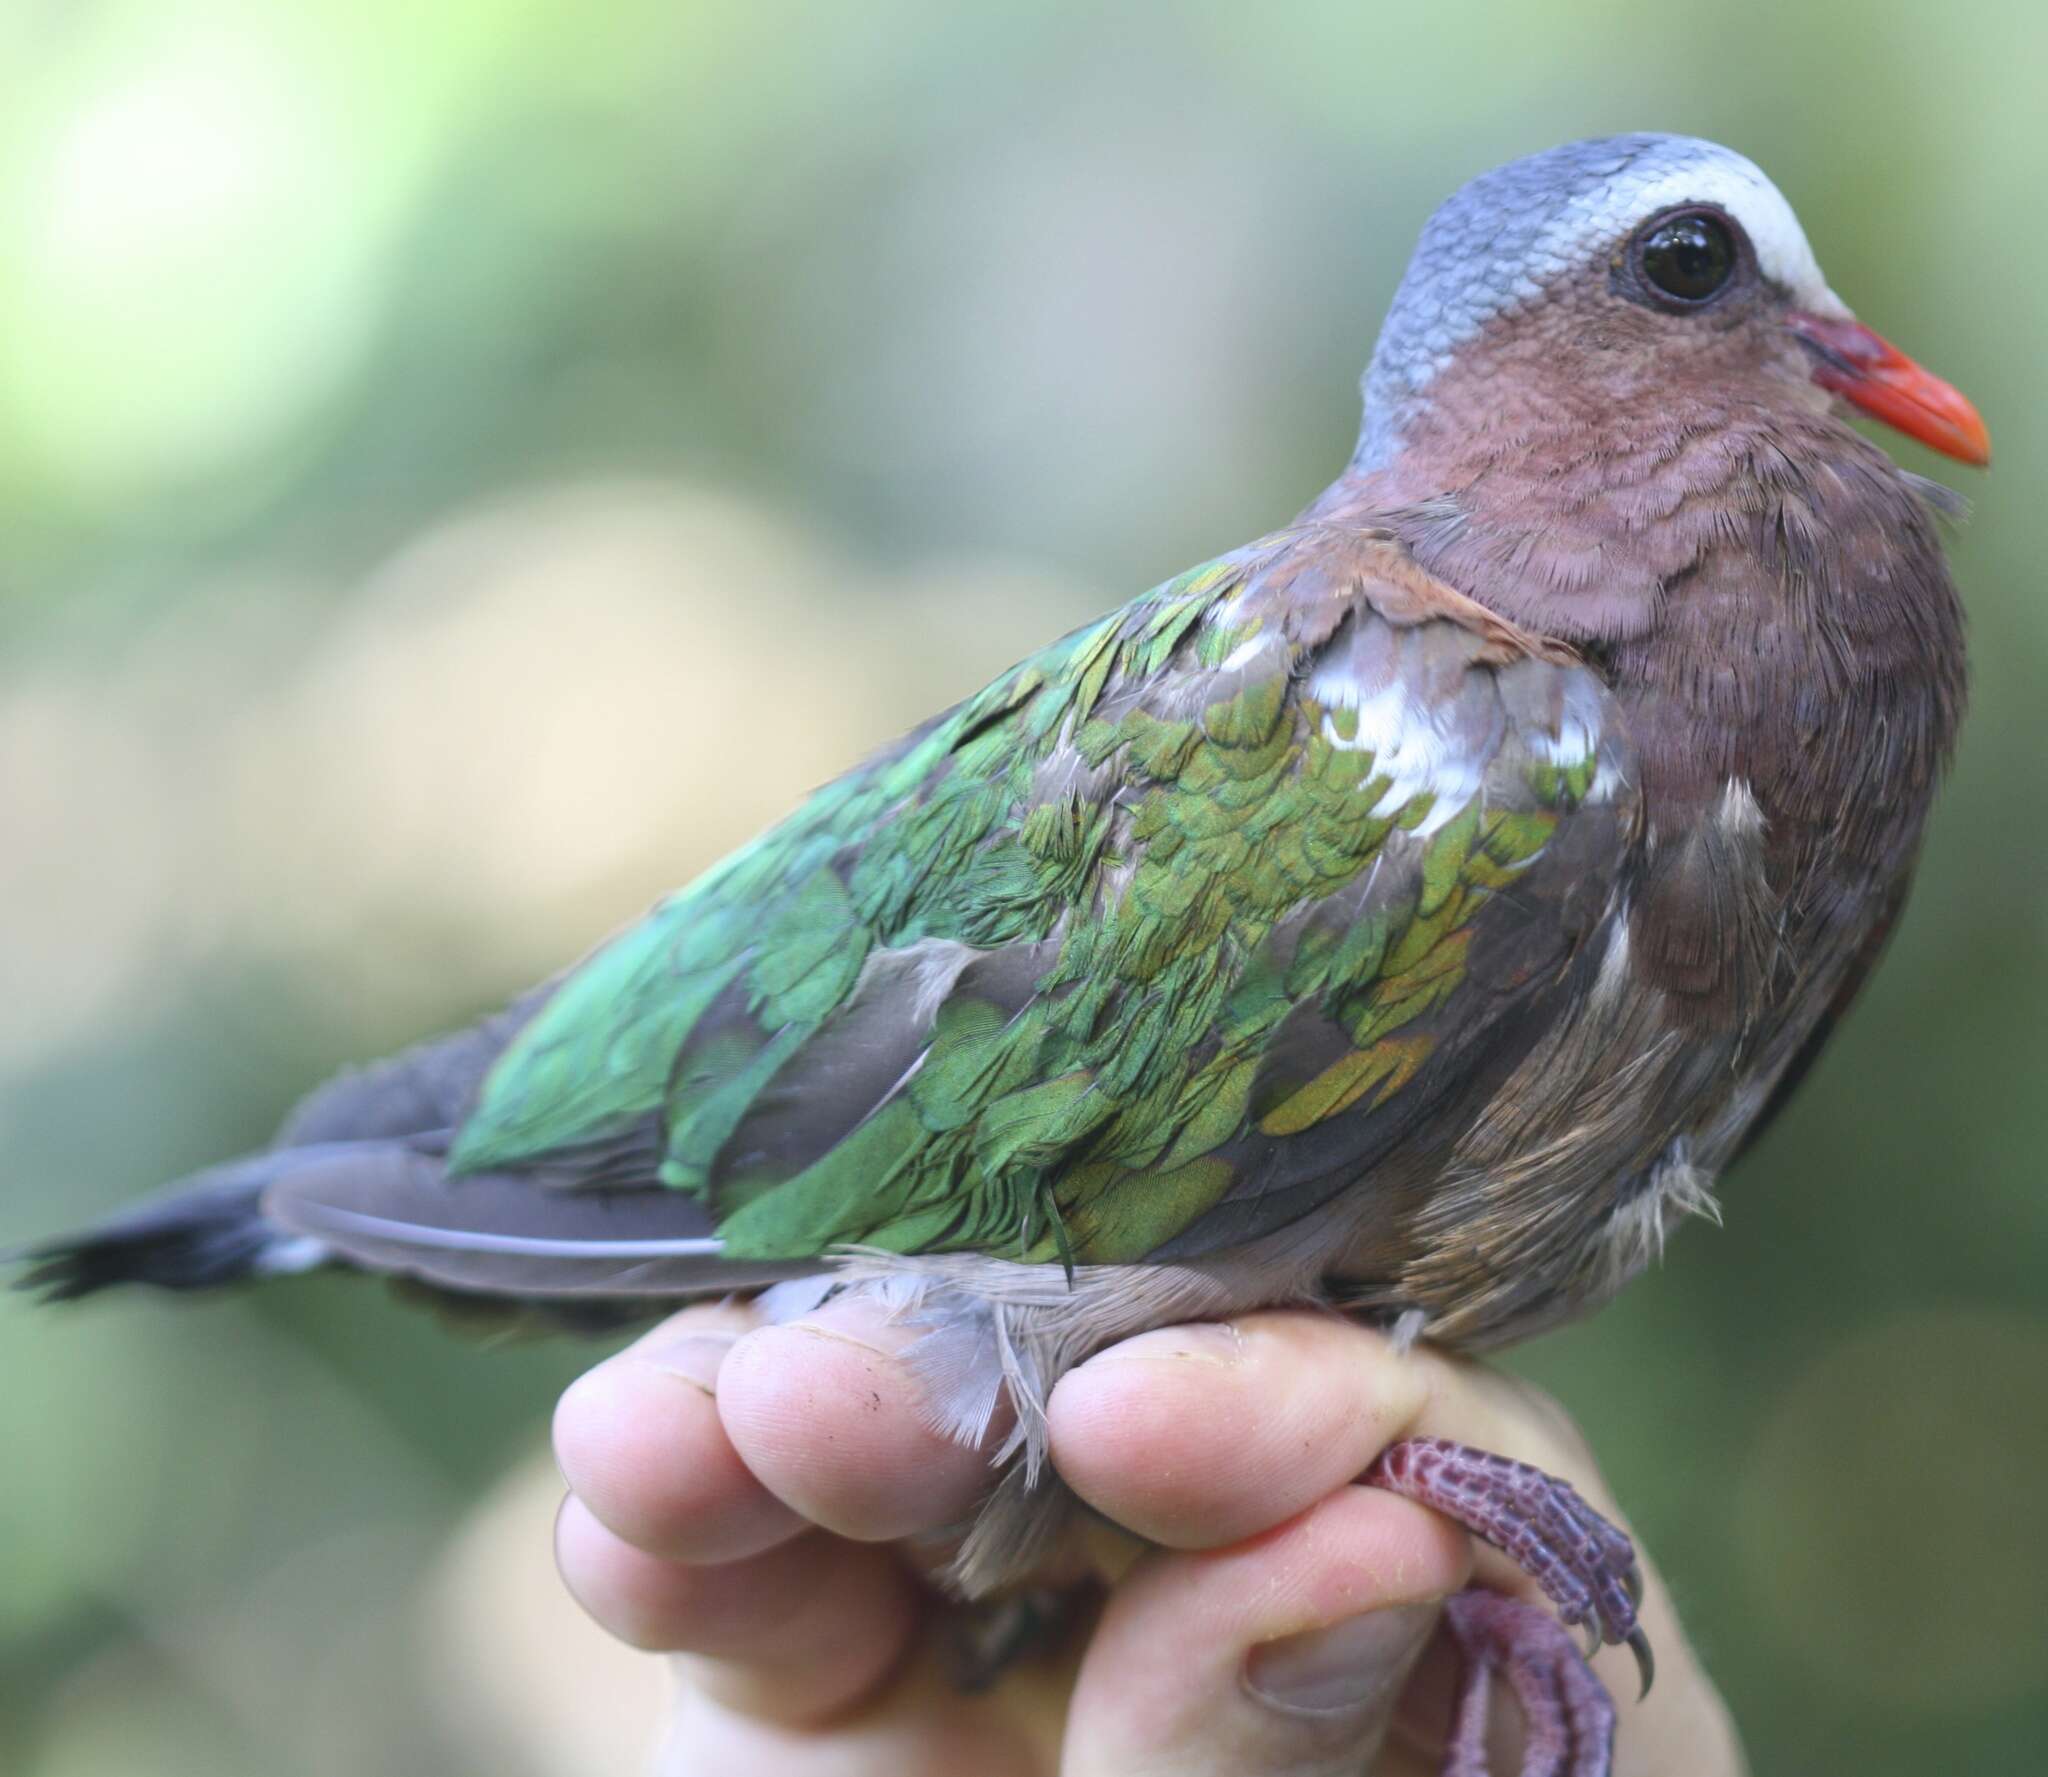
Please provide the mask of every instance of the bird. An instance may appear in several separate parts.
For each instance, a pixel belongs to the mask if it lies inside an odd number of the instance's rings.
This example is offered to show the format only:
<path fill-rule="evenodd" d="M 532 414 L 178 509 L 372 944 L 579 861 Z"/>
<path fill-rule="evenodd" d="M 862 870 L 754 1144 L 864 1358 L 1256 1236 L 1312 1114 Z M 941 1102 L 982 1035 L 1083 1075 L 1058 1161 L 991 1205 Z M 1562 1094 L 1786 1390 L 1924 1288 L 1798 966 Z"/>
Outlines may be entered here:
<path fill-rule="evenodd" d="M 61 1300 L 132 1282 L 180 1291 L 339 1266 L 502 1311 L 606 1322 L 743 1290 L 785 1320 L 834 1295 L 870 1295 L 909 1327 L 936 1424 L 971 1445 L 1009 1426 L 952 1576 L 964 1596 L 999 1596 L 1034 1570 L 1077 1508 L 1046 1459 L 1044 1398 L 1067 1368 L 1142 1329 L 1278 1305 L 1318 1305 L 1445 1348 L 1489 1351 L 1592 1311 L 1648 1266 L 1790 1096 L 1867 979 L 1897 921 L 1966 701 L 1963 614 L 1941 550 L 1955 495 L 1900 466 L 1848 422 L 1860 413 L 1971 466 L 1989 462 L 1988 430 L 1967 399 L 1863 325 L 1829 287 L 1787 199 L 1749 159 L 1704 139 L 1644 133 L 1573 142 L 1482 173 L 1429 217 L 1370 356 L 1356 452 L 1300 516 L 1054 642 L 813 794 L 787 818 L 501 1013 L 313 1090 L 264 1151 L 228 1161 L 90 1229 L 28 1249 L 25 1283 Z M 1467 1592 L 1448 1611 L 1466 1668 L 1446 1777 L 1482 1777 L 1485 1684 L 1507 1674 L 1528 1717 L 1529 1770 L 1610 1771 L 1616 1711 L 1570 1631 L 1634 1648 L 1650 1680 L 1631 1543 L 1561 1482 L 1481 1450 L 1417 1438 L 1390 1447 L 1363 1478 L 1440 1509 L 1523 1564 L 1556 1608 Z"/>

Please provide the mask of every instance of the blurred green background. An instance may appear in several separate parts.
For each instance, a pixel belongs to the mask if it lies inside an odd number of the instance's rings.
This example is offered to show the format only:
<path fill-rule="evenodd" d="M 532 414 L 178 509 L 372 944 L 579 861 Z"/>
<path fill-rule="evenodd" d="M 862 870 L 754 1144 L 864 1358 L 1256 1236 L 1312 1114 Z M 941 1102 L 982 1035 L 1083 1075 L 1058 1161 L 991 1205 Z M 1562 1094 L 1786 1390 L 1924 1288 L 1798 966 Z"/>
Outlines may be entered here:
<path fill-rule="evenodd" d="M 1477 170 L 1567 137 L 1650 126 L 1727 139 L 1776 175 L 1835 284 L 1867 319 L 1981 400 L 2000 449 L 1972 521 L 1953 546 L 1975 629 L 1976 705 L 1903 936 L 1795 1111 L 1726 1187 L 1727 1231 L 1700 1230 L 1604 1318 L 1517 1355 L 1581 1417 L 1767 1771 L 2035 1770 L 2048 1740 L 2048 1380 L 2044 652 L 2039 491 L 2048 399 L 2040 102 L 2048 8 L 1790 4 L 990 6 L 311 0 L 5 1 L 0 41 L 0 1245 L 80 1221 L 192 1165 L 259 1143 L 293 1095 L 333 1068 L 492 1006 L 785 809 L 810 784 L 1073 622 L 1287 518 L 1344 460 L 1375 325 L 1427 208 Z M 630 1770 L 659 1685 L 576 1623 L 545 1577 L 551 1478 L 536 1462 L 552 1397 L 590 1346 L 460 1344 L 373 1288 L 323 1278 L 206 1306 L 120 1299 L 56 1317 L 0 1300 L 0 1769 L 40 1776 Z"/>

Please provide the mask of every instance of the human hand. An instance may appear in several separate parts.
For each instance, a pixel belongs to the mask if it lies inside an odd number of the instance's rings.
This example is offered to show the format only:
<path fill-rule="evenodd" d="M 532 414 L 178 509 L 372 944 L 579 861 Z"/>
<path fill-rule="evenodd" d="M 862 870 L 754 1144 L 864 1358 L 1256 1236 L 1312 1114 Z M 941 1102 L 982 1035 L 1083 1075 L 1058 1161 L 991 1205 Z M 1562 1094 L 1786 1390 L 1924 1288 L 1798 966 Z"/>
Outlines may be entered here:
<path fill-rule="evenodd" d="M 1382 1336 L 1327 1315 L 1281 1311 L 1155 1332 L 1111 1348 L 1061 1379 L 1048 1406 L 1054 1464 L 1089 1505 L 1156 1546 L 1131 1564 L 1099 1537 L 1073 1559 L 1120 1571 L 1088 1635 L 1013 1667 L 988 1694 L 963 1696 L 945 1680 L 944 1606 L 925 1576 L 942 1555 L 912 1542 L 965 1519 L 990 1478 L 986 1460 L 925 1426 L 917 1380 L 896 1355 L 913 1335 L 862 1302 L 837 1302 L 792 1325 L 762 1327 L 743 1305 L 687 1309 L 572 1385 L 556 1413 L 556 1454 L 572 1491 L 557 1522 L 557 1558 L 570 1590 L 603 1627 L 634 1645 L 681 1655 L 668 1767 L 695 1777 L 955 1777 L 1315 1776 L 1370 1768 L 1380 1777 L 1432 1777 L 1442 1765 L 1456 1654 L 1435 1628 L 1440 1601 L 1472 1580 L 1537 1599 L 1521 1572 L 1424 1507 L 1354 1482 L 1383 1446 L 1407 1435 L 1438 1435 L 1525 1460 L 1570 1481 L 1609 1519 L 1620 1519 L 1583 1441 L 1556 1405 L 1521 1381 L 1423 1349 L 1397 1357 Z M 1733 1777 L 1745 1768 L 1724 1708 L 1687 1646 L 1655 1568 L 1646 1560 L 1642 1619 L 1658 1652 L 1659 1683 L 1640 1701 L 1628 1656 L 1598 1661 L 1620 1708 L 1617 1777 Z M 1495 1770 L 1518 1769 L 1512 1703 L 1501 1702 Z"/>

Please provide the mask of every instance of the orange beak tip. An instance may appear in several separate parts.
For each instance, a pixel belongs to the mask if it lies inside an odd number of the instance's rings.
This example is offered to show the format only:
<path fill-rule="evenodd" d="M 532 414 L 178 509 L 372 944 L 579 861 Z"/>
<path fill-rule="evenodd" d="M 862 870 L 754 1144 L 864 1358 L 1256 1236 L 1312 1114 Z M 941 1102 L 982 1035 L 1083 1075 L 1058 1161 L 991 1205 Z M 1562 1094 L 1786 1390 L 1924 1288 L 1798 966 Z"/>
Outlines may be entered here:
<path fill-rule="evenodd" d="M 1928 371 L 1859 321 L 1794 311 L 1786 322 L 1814 359 L 1811 380 L 1863 412 L 1936 451 L 1975 467 L 1988 466 L 1991 457 L 1990 432 L 1974 404 L 1950 383 Z"/>

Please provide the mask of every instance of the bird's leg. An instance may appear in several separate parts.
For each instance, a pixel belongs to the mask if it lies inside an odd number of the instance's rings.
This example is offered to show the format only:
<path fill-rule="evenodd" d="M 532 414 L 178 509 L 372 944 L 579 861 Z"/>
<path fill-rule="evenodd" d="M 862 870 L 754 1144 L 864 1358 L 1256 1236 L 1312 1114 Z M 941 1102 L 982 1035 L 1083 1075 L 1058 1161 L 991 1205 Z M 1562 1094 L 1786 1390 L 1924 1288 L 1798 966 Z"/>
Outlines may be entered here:
<path fill-rule="evenodd" d="M 1642 1582 L 1628 1537 L 1591 1509 L 1569 1484 L 1524 1464 L 1439 1438 L 1415 1438 L 1389 1446 L 1363 1476 L 1364 1483 L 1392 1490 L 1441 1512 L 1514 1559 L 1556 1605 L 1560 1622 L 1538 1607 L 1475 1588 L 1450 1601 L 1446 1616 L 1465 1656 L 1465 1674 L 1445 1777 L 1487 1777 L 1483 1738 L 1492 1673 L 1504 1673 L 1515 1692 L 1528 1729 L 1523 1777 L 1607 1777 L 1616 1712 L 1565 1626 L 1585 1626 L 1592 1646 L 1626 1643 L 1635 1655 L 1646 1692 L 1654 1674 L 1649 1644 L 1636 1619 Z"/>
<path fill-rule="evenodd" d="M 946 1601 L 939 1651 L 955 1688 L 970 1696 L 990 1689 L 1012 1666 L 1055 1649 L 1077 1628 L 1085 1625 L 1101 1602 L 1101 1587 L 1088 1582 L 1064 1588 L 1032 1587 L 1000 1598 Z"/>

